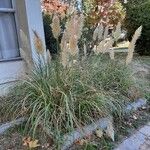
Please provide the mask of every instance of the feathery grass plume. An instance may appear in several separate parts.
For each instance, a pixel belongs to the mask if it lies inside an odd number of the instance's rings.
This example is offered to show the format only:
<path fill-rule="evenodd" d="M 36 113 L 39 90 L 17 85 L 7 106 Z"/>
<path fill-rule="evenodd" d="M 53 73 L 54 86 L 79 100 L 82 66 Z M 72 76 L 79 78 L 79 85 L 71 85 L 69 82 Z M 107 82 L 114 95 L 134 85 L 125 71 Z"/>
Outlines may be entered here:
<path fill-rule="evenodd" d="M 61 32 L 60 21 L 59 17 L 57 17 L 59 16 L 55 14 L 53 17 L 51 26 L 53 34 L 56 39 L 58 39 L 59 36 Z"/>
<path fill-rule="evenodd" d="M 70 44 L 66 43 L 64 44 L 64 48 L 61 52 L 61 62 L 64 67 L 66 67 L 68 65 L 69 55 L 69 45 Z"/>
<path fill-rule="evenodd" d="M 68 58 L 69 58 L 69 54 L 70 56 L 74 56 L 77 55 L 79 50 L 78 49 L 78 41 L 80 38 L 82 34 L 82 30 L 84 22 L 84 18 L 82 14 L 79 17 L 75 11 L 74 14 L 69 19 L 66 24 L 66 28 L 63 35 L 61 42 L 61 60 L 63 65 L 66 66 Z"/>
<path fill-rule="evenodd" d="M 94 52 L 96 53 L 96 54 L 109 52 L 109 51 L 112 47 L 113 46 L 113 42 L 114 42 L 112 38 L 108 38 L 106 39 L 101 41 L 98 46 L 97 49 L 96 48 Z"/>
<path fill-rule="evenodd" d="M 70 38 L 69 43 L 69 53 L 73 56 L 75 56 L 78 52 L 78 44 L 77 46 L 78 42 L 78 39 L 76 35 L 72 35 Z"/>
<path fill-rule="evenodd" d="M 129 45 L 128 50 L 128 54 L 126 60 L 126 64 L 127 66 L 130 62 L 131 64 L 132 58 L 133 60 L 133 55 L 135 47 L 136 42 L 140 36 L 142 31 L 142 26 L 140 26 L 135 32 L 135 34 L 134 34 L 132 39 Z"/>
<path fill-rule="evenodd" d="M 113 39 L 111 38 L 106 38 L 105 41 L 104 47 L 102 53 L 105 53 L 110 51 L 110 47 L 111 49 L 113 44 Z"/>
<path fill-rule="evenodd" d="M 20 36 L 22 44 L 23 47 L 20 49 L 20 52 L 21 56 L 24 60 L 26 64 L 27 70 L 27 72 L 32 70 L 33 64 L 31 53 L 29 53 L 30 48 L 29 45 L 29 41 L 27 37 L 23 31 L 21 29 L 20 32 Z"/>
<path fill-rule="evenodd" d="M 68 44 L 70 39 L 70 38 L 72 35 L 76 35 L 73 33 L 75 33 L 74 22 L 74 18 L 75 14 L 72 14 L 74 15 L 69 18 L 68 19 L 66 23 L 65 30 L 63 35 L 62 40 L 67 42 Z"/>
<path fill-rule="evenodd" d="M 104 33 L 104 38 L 102 39 L 106 39 L 108 37 L 108 33 L 109 27 L 108 24 L 105 28 Z"/>
<path fill-rule="evenodd" d="M 115 31 L 113 32 L 113 36 L 115 41 L 119 41 L 117 40 L 119 39 L 122 32 L 121 31 L 121 23 L 119 22 L 116 27 Z"/>
<path fill-rule="evenodd" d="M 114 40 L 111 38 L 107 38 L 106 41 L 107 41 L 105 46 L 106 52 L 110 52 L 109 51 L 113 46 Z"/>
<path fill-rule="evenodd" d="M 36 50 L 38 54 L 42 54 L 43 56 L 44 52 L 44 48 L 43 43 L 37 32 L 34 30 L 33 29 L 34 37 L 34 45 Z"/>
<path fill-rule="evenodd" d="M 70 50 L 71 51 L 69 51 L 71 55 L 75 55 L 78 54 L 78 41 L 80 38 L 82 34 L 82 30 L 84 22 L 84 18 L 82 14 L 79 16 L 75 14 L 72 19 L 71 25 L 72 23 L 72 29 L 70 31 L 72 32 L 70 32 L 71 34 L 69 42 Z"/>
<path fill-rule="evenodd" d="M 62 50 L 66 48 L 65 45 L 66 47 L 66 42 L 69 42 L 68 37 L 66 30 L 65 30 L 62 37 L 60 45 L 61 50 Z"/>
<path fill-rule="evenodd" d="M 74 5 L 75 4 L 70 4 L 70 5 L 67 10 L 66 15 L 69 16 L 73 15 L 74 13 L 75 11 L 76 13 L 76 9 Z"/>
<path fill-rule="evenodd" d="M 99 44 L 95 50 L 96 50 L 95 53 L 96 54 L 103 53 L 104 51 L 104 49 L 106 41 L 104 40 L 102 40 Z"/>
<path fill-rule="evenodd" d="M 78 17 L 78 23 L 77 34 L 78 40 L 81 38 L 82 32 L 84 25 L 84 21 L 85 19 L 83 14 L 79 14 L 81 15 Z"/>
<path fill-rule="evenodd" d="M 103 39 L 103 35 L 104 29 L 103 25 L 101 23 L 99 24 L 98 25 L 94 31 L 93 35 L 93 39 L 95 42 L 98 38 L 99 41 Z"/>
<path fill-rule="evenodd" d="M 76 14 L 72 16 L 70 22 L 71 27 L 70 25 L 68 29 L 69 35 L 69 53 L 73 56 L 74 56 L 78 53 L 77 52 L 78 44 L 77 46 L 78 40 L 78 32 L 77 34 L 78 30 L 79 26 L 78 27 L 79 23 L 78 25 L 79 22 L 78 21 L 78 16 Z"/>
<path fill-rule="evenodd" d="M 67 22 L 65 31 L 64 31 L 61 41 L 60 45 L 61 49 L 61 64 L 62 62 L 63 66 L 67 66 L 67 62 L 69 55 L 68 57 L 69 45 L 68 47 L 69 43 L 68 45 L 69 41 L 69 34 L 67 30 L 68 30 L 68 27 L 67 27 L 70 22 L 69 23 Z"/>
<path fill-rule="evenodd" d="M 67 62 L 69 57 L 69 53 L 68 55 L 69 51 L 69 32 L 67 31 L 69 26 L 67 25 L 71 22 L 67 22 L 65 31 L 64 32 L 62 37 L 60 46 L 61 48 L 61 62 L 64 67 L 67 66 L 68 62 Z"/>

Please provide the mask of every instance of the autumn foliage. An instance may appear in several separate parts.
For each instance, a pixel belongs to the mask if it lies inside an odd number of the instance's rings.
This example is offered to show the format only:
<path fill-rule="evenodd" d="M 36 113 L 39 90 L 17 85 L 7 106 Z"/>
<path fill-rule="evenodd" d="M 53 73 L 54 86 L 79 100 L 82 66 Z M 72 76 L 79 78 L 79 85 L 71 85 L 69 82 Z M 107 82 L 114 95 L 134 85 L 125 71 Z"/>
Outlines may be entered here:
<path fill-rule="evenodd" d="M 116 25 L 124 19 L 125 15 L 125 11 L 122 6 L 120 2 L 117 0 L 83 0 L 81 6 L 82 4 L 82 10 L 80 11 L 83 11 L 86 17 L 86 23 L 91 26 L 95 25 L 100 22 L 104 24 L 109 24 L 112 26 Z M 64 3 L 59 0 L 42 0 L 42 8 L 44 13 L 52 14 L 57 13 L 63 15 L 65 15 L 66 12 L 68 7 L 69 7 L 69 4 Z"/>
<path fill-rule="evenodd" d="M 67 9 L 68 5 L 61 2 L 59 1 L 61 0 L 43 0 L 42 3 L 42 9 L 44 13 L 52 14 L 55 13 L 61 14 L 65 14 L 65 13 Z"/>
<path fill-rule="evenodd" d="M 87 16 L 87 23 L 91 25 L 94 25 L 100 22 L 104 24 L 108 24 L 112 26 L 116 25 L 124 19 L 125 13 L 121 4 L 118 0 L 87 0 L 83 2 L 84 7 L 84 11 Z"/>

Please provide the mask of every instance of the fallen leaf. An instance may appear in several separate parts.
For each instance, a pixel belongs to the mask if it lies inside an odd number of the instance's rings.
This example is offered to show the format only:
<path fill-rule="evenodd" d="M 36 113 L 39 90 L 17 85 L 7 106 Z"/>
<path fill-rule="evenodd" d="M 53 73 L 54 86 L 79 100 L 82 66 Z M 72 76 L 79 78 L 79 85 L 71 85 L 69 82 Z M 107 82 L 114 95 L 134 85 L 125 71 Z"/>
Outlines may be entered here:
<path fill-rule="evenodd" d="M 35 148 L 40 146 L 41 145 L 37 143 L 40 141 L 36 140 L 32 140 L 31 137 L 26 137 L 24 138 L 23 139 L 23 146 L 28 146 L 30 148 Z"/>
<path fill-rule="evenodd" d="M 29 142 L 29 148 L 36 148 L 40 146 L 41 145 L 37 143 L 40 141 L 36 140 L 33 140 Z"/>
<path fill-rule="evenodd" d="M 103 131 L 101 129 L 97 129 L 95 132 L 96 136 L 100 138 L 103 136 Z"/>

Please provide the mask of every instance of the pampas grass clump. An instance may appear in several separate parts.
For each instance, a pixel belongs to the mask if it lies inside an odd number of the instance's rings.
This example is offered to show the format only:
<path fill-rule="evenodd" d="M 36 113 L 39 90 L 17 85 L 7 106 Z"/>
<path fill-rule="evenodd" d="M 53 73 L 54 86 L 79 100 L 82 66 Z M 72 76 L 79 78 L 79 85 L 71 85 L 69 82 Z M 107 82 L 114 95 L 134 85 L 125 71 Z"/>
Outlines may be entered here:
<path fill-rule="evenodd" d="M 135 47 L 136 42 L 140 36 L 142 31 L 142 26 L 140 26 L 135 32 L 135 34 L 134 34 L 132 39 L 129 45 L 128 50 L 128 54 L 126 59 L 126 63 L 127 65 L 130 64 L 133 58 L 133 55 Z"/>
<path fill-rule="evenodd" d="M 104 28 L 100 23 L 93 33 L 93 40 L 97 40 L 98 44 L 95 46 L 93 55 L 88 56 L 86 47 L 84 44 L 84 58 L 79 62 L 78 42 L 82 34 L 82 30 L 84 22 L 83 14 L 78 15 L 75 11 L 68 20 L 60 44 L 56 47 L 60 48 L 60 56 L 58 61 L 51 61 L 50 53 L 47 52 L 46 60 L 42 66 L 36 67 L 28 77 L 13 88 L 8 98 L 8 109 L 7 111 L 11 116 L 16 118 L 22 116 L 27 117 L 27 122 L 25 125 L 25 129 L 34 136 L 36 135 L 37 131 L 46 129 L 51 137 L 58 146 L 63 143 L 62 135 L 89 124 L 95 121 L 101 117 L 111 116 L 115 114 L 119 116 L 123 113 L 124 104 L 130 100 L 128 97 L 128 92 L 131 86 L 135 86 L 134 79 L 131 71 L 127 65 L 132 59 L 133 51 L 135 43 L 141 32 L 141 26 L 136 32 L 130 45 L 128 54 L 126 64 L 119 61 L 114 58 L 115 53 L 112 46 L 115 40 L 113 37 L 109 37 L 108 32 L 108 26 Z M 54 37 L 58 40 L 61 31 L 60 28 L 60 22 L 58 16 L 54 15 L 53 22 L 51 26 L 53 31 Z M 35 47 L 38 55 L 43 55 L 44 51 L 42 41 L 36 32 L 37 31 L 33 31 L 35 37 L 34 40 Z M 120 23 L 114 32 L 116 39 L 119 31 Z M 109 56 L 106 55 L 107 52 Z"/>
<path fill-rule="evenodd" d="M 55 144 L 61 144 L 58 142 L 63 142 L 62 135 L 63 135 L 76 129 L 77 128 L 82 128 L 82 126 L 87 125 L 95 121 L 101 117 L 106 117 L 115 114 L 119 116 L 123 113 L 124 104 L 129 100 L 126 93 L 128 93 L 129 88 L 134 85 L 134 81 L 132 77 L 132 74 L 126 65 L 111 60 L 106 56 L 96 55 L 98 56 L 92 56 L 85 60 L 79 66 L 79 63 L 74 63 L 71 67 L 67 66 L 65 68 L 60 64 L 52 62 L 48 65 L 46 65 L 42 68 L 36 68 L 31 75 L 30 75 L 13 89 L 11 93 L 8 97 L 7 103 L 8 103 L 7 107 L 10 115 L 15 118 L 22 116 L 22 115 L 28 119 L 25 125 L 25 131 L 30 134 L 34 137 L 38 131 L 42 129 L 46 129 L 54 140 Z"/>

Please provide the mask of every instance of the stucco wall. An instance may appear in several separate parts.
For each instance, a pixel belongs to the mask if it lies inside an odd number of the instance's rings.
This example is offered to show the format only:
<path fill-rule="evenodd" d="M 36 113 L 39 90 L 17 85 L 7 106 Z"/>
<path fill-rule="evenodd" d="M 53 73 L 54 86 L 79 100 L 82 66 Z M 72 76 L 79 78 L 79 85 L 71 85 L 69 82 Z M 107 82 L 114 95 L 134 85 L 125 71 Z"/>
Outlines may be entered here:
<path fill-rule="evenodd" d="M 43 22 L 41 10 L 41 4 L 40 0 L 25 0 L 26 4 L 28 23 L 28 26 L 30 26 L 29 31 L 29 35 L 31 43 L 32 55 L 33 61 L 36 62 L 37 60 L 36 50 L 34 44 L 34 37 L 33 30 L 37 32 L 38 35 L 42 41 L 44 47 L 43 47 L 46 51 L 45 41 L 44 30 L 43 26 Z"/>
<path fill-rule="evenodd" d="M 16 61 L 10 62 L 0 62 L 0 95 L 5 95 L 8 91 L 9 86 L 13 86 L 12 85 L 14 82 L 15 81 L 23 76 L 24 76 L 25 72 L 24 65 L 25 65 L 23 61 L 22 60 L 18 61 L 20 60 Z"/>
<path fill-rule="evenodd" d="M 7 93 L 7 88 L 8 90 L 9 85 L 12 85 L 12 81 L 19 80 L 17 79 L 23 76 L 26 72 L 26 59 L 29 59 L 28 62 L 31 61 L 36 61 L 35 56 L 36 51 L 34 45 L 34 43 L 33 38 L 34 40 L 33 30 L 35 30 L 43 41 L 44 49 L 45 47 L 45 43 L 43 26 L 42 15 L 41 11 L 40 0 L 15 0 L 16 4 L 16 8 L 15 6 L 16 12 L 15 16 L 16 14 L 17 25 L 19 40 L 19 46 L 25 53 L 27 57 L 22 57 L 22 60 L 18 60 L 6 62 L 0 62 L 0 95 Z M 20 30 L 22 30 L 26 36 L 27 38 L 27 44 L 21 41 Z"/>

